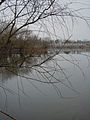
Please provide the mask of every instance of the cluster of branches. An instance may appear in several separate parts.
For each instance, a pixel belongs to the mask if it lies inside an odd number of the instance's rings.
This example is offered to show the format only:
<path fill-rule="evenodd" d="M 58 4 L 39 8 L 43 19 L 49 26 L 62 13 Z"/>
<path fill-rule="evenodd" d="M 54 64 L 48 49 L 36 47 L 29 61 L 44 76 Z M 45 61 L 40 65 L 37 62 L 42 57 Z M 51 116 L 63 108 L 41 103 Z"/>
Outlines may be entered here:
<path fill-rule="evenodd" d="M 62 18 L 60 19 L 59 20 L 63 19 L 62 20 L 62 21 L 64 25 L 66 24 L 65 21 L 66 18 L 64 17 L 72 17 L 72 22 L 73 20 L 73 18 L 76 17 L 83 19 L 84 19 L 83 17 L 78 15 L 75 11 L 70 9 L 69 6 L 70 4 L 71 6 L 72 2 L 68 3 L 67 3 L 64 5 L 61 4 L 59 0 L 1 0 L 0 5 L 0 12 L 1 22 L 0 22 L 2 25 L 2 22 L 6 21 L 8 23 L 7 26 L 3 27 L 2 31 L 0 31 L 0 35 L 1 34 L 10 26 L 11 26 L 9 36 L 8 35 L 8 39 L 7 41 L 9 42 L 11 37 L 21 29 L 25 27 L 29 26 L 29 30 L 30 29 L 30 25 L 32 25 L 38 22 L 40 22 L 45 19 L 48 18 L 50 18 L 54 16 L 57 17 Z M 13 30 L 16 25 L 17 27 L 17 28 L 14 32 Z"/>
<path fill-rule="evenodd" d="M 45 28 L 45 25 L 43 24 L 43 20 L 49 19 L 49 23 L 51 19 L 52 24 L 52 27 L 55 34 L 55 29 L 53 19 L 51 18 L 57 18 L 57 19 L 60 24 L 62 29 L 62 25 L 66 27 L 66 28 L 68 32 L 68 27 L 66 22 L 67 16 L 68 18 L 69 16 L 73 23 L 73 19 L 76 18 L 80 18 L 86 21 L 87 20 L 78 14 L 75 14 L 80 10 L 73 10 L 68 7 L 73 4 L 72 2 L 64 4 L 61 4 L 61 1 L 57 0 L 1 0 L 0 5 L 0 24 L 2 29 L 0 29 L 0 36 L 1 38 L 3 34 L 4 36 L 2 40 L 2 42 L 5 38 L 5 44 L 0 49 L 1 53 L 3 51 L 7 48 L 8 45 L 8 53 L 11 49 L 12 45 L 11 46 L 11 41 L 15 39 L 16 34 L 20 34 L 21 30 L 25 28 L 25 30 L 26 28 L 29 32 L 32 24 L 33 25 L 37 23 L 42 27 L 44 25 Z M 71 37 L 69 36 L 67 40 L 66 41 Z M 9 32 L 8 30 L 9 28 Z M 8 31 L 8 35 L 7 33 Z M 29 33 L 30 35 L 30 32 Z M 8 37 L 5 37 L 6 36 Z"/>
<path fill-rule="evenodd" d="M 47 21 L 47 17 L 49 23 L 53 25 L 50 26 L 54 29 L 53 30 L 56 37 L 54 24 L 56 24 L 57 20 L 60 26 L 62 32 L 63 31 L 62 27 L 63 25 L 66 29 L 68 34 L 69 32 L 69 31 L 67 23 L 67 19 L 71 20 L 69 24 L 74 23 L 74 20 L 80 18 L 78 19 L 84 20 L 87 24 L 87 18 L 84 18 L 83 15 L 81 15 L 79 11 L 83 10 L 85 8 L 80 8 L 75 10 L 70 8 L 69 5 L 70 7 L 73 3 L 74 2 L 65 3 L 65 4 L 60 2 L 62 1 L 58 0 L 1 0 L 0 3 L 0 29 L 0 41 L 2 45 L 1 44 L 0 51 L 2 57 L 3 50 L 4 51 L 9 54 L 12 48 L 12 42 L 13 44 L 15 39 L 19 40 L 18 41 L 17 43 L 19 43 L 20 38 L 24 38 L 22 37 L 23 35 L 25 39 L 28 39 L 27 37 L 29 36 L 29 38 L 30 40 L 31 39 L 30 32 L 31 26 L 36 24 L 41 26 L 38 31 L 39 33 L 41 27 L 45 27 L 46 30 L 45 24 L 45 21 L 47 25 L 46 26 L 48 26 Z M 58 54 L 59 54 L 60 50 L 56 53 L 52 54 L 38 64 L 34 65 L 35 66 L 39 66 L 43 65 L 46 61 L 50 60 Z M 22 59 L 20 58 L 21 63 L 20 63 L 19 67 L 22 67 L 23 63 L 27 60 L 27 58 L 31 57 L 30 55 L 28 56 L 23 56 Z M 69 37 L 69 34 L 68 37 L 65 42 L 65 43 L 70 39 L 71 35 L 71 32 Z M 32 43 L 36 43 L 36 42 L 35 39 L 38 41 L 35 36 L 34 36 L 32 40 L 35 41 L 35 42 Z M 28 47 L 35 46 L 35 44 L 32 44 L 32 45 Z M 41 46 L 41 42 L 39 40 L 39 42 Z M 24 47 L 25 44 L 22 42 Z M 50 30 L 48 31 L 47 29 L 47 32 L 50 32 Z M 45 44 L 42 44 L 45 46 L 46 42 Z M 21 31 L 26 30 L 23 32 Z M 19 38 L 19 39 L 16 38 L 20 37 Z M 2 44 L 3 42 L 5 44 Z M 54 19 L 55 17 L 55 21 Z M 51 29 L 50 27 L 49 29 Z M 31 44 L 30 42 L 29 44 Z M 3 57 L 0 58 L 1 59 Z M 5 60 L 6 62 L 6 59 Z M 15 62 L 16 64 L 16 61 Z"/>
<path fill-rule="evenodd" d="M 45 23 L 43 21 L 47 19 L 48 18 L 49 23 L 52 24 L 52 27 L 55 34 L 55 29 L 54 22 L 53 18 L 57 19 L 56 23 L 58 21 L 61 28 L 61 30 L 63 30 L 62 27 L 63 25 L 66 29 L 68 33 L 68 26 L 66 20 L 68 17 L 70 18 L 72 23 L 74 23 L 74 20 L 77 18 L 81 19 L 87 22 L 87 18 L 86 20 L 82 15 L 80 15 L 79 11 L 83 10 L 85 8 L 81 8 L 74 10 L 68 7 L 73 4 L 72 2 L 68 3 L 62 4 L 60 0 L 0 0 L 0 61 L 2 57 L 2 51 L 7 50 L 5 51 L 9 53 L 11 51 L 12 45 L 15 41 L 16 40 L 18 40 L 18 45 L 20 38 L 22 41 L 23 37 L 22 37 L 23 35 L 25 39 L 31 39 L 31 33 L 30 33 L 31 26 L 37 23 L 41 26 L 39 27 L 45 27 Z M 58 79 L 55 78 L 54 74 L 52 74 L 47 70 L 43 68 L 42 68 L 42 64 L 49 60 L 54 59 L 52 58 L 60 52 L 59 50 L 58 52 L 50 56 L 49 56 L 38 64 L 37 64 L 33 66 L 38 66 L 40 67 L 45 71 L 42 73 L 46 72 L 47 74 L 55 79 L 54 82 L 50 80 L 49 80 L 45 74 L 44 78 L 48 79 L 48 81 L 42 81 L 35 79 L 31 79 L 40 82 L 45 83 L 50 83 L 55 87 L 53 83 L 59 83 L 59 82 L 65 86 L 73 90 L 74 92 L 74 89 L 70 86 L 65 85 L 63 82 Z M 26 57 L 21 57 L 23 58 L 19 66 L 20 67 L 24 64 L 22 64 L 29 56 L 24 56 Z M 34 36 L 32 40 L 35 41 L 35 42 L 32 43 L 36 43 L 36 42 L 35 39 L 38 41 L 37 37 Z M 67 42 L 71 36 L 70 34 L 66 40 L 65 42 Z M 62 68 L 58 64 L 59 70 L 62 70 Z M 40 46 L 42 43 L 39 39 Z M 25 31 L 23 33 L 22 31 L 25 29 Z M 26 45 L 22 42 L 23 44 L 22 46 Z M 38 71 L 38 73 L 41 73 L 41 71 Z M 62 71 L 65 76 L 66 76 L 64 72 Z M 35 46 L 35 44 L 31 45 L 34 46 Z M 53 70 L 56 71 L 56 68 Z M 40 30 L 39 28 L 38 33 Z M 26 34 L 24 34 L 25 32 L 26 31 Z M 4 114 L 6 113 L 1 112 Z M 29 37 L 29 38 L 26 37 L 30 36 Z M 67 80 L 69 79 L 67 78 L 66 78 Z M 46 42 L 44 45 L 45 46 Z M 77 64 L 76 66 L 78 67 Z M 29 79 L 30 79 L 30 78 L 26 78 Z M 28 30 L 29 32 L 27 32 Z M 11 72 L 13 72 L 12 70 Z M 24 75 L 23 77 L 25 77 Z M 48 30 L 47 31 L 48 33 Z M 30 46 L 29 47 L 30 49 Z M 70 85 L 70 82 L 69 83 Z M 57 90 L 58 92 L 58 89 Z M 59 92 L 60 94 L 60 91 Z M 27 31 L 26 30 L 27 29 Z"/>
<path fill-rule="evenodd" d="M 12 46 L 13 41 L 18 38 L 16 36 L 22 37 L 24 33 L 20 32 L 24 29 L 28 31 L 30 31 L 31 26 L 37 23 L 42 27 L 45 27 L 45 22 L 42 22 L 48 18 L 48 22 L 52 24 L 52 27 L 55 35 L 55 25 L 54 27 L 55 21 L 52 19 L 54 18 L 58 20 L 61 30 L 62 31 L 63 31 L 62 26 L 64 26 L 69 34 L 69 31 L 67 23 L 67 18 L 71 19 L 71 22 L 74 23 L 74 20 L 77 18 L 81 19 L 87 22 L 87 18 L 86 20 L 79 12 L 80 11 L 84 9 L 85 8 L 80 8 L 75 10 L 70 8 L 69 5 L 70 7 L 73 3 L 71 2 L 63 4 L 62 4 L 60 0 L 1 0 L 0 3 L 0 29 L 1 27 L 0 31 L 0 35 L 1 43 L 5 43 L 0 47 L 0 55 L 2 55 L 2 51 L 5 51 L 5 49 L 7 53 L 10 53 Z M 54 56 L 58 54 L 59 54 L 60 50 L 58 52 L 53 54 L 54 55 L 47 56 L 49 57 L 45 59 L 38 64 L 34 65 L 35 66 L 40 66 L 47 61 L 53 59 Z M 30 55 L 28 56 L 22 57 L 23 59 L 22 61 L 20 57 L 21 62 L 20 66 L 21 67 L 26 59 L 30 57 Z M 69 36 L 68 34 L 68 37 L 65 42 L 65 43 L 70 39 L 71 35 Z M 31 32 L 25 32 L 27 33 L 24 37 L 28 37 L 28 35 L 26 35 Z M 39 28 L 38 33 L 40 30 Z M 34 46 L 35 44 L 31 45 Z M 36 39 L 35 36 L 34 39 Z M 47 25 L 47 20 L 46 23 Z M 19 39 L 18 40 L 19 42 Z M 4 41 L 6 42 L 3 42 Z"/>

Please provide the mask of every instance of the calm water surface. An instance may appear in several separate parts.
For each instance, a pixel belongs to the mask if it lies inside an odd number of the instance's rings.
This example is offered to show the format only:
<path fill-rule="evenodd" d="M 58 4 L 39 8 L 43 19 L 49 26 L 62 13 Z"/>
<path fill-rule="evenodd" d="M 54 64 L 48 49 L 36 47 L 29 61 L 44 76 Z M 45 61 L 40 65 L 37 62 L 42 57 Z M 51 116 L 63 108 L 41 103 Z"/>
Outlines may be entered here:
<path fill-rule="evenodd" d="M 37 67 L 32 69 L 31 72 L 26 72 L 24 76 L 34 78 L 32 79 L 26 79 L 22 77 L 18 76 L 18 77 L 13 75 L 2 73 L 4 74 L 0 74 L 0 108 L 16 118 L 18 120 L 90 120 L 90 53 L 85 53 L 77 54 L 73 53 L 75 54 L 62 54 L 58 55 L 51 61 L 49 61 L 44 64 L 43 63 L 43 68 L 41 67 Z M 9 118 L 5 116 L 0 113 L 0 120 L 9 120 Z M 35 82 L 36 79 L 42 81 L 50 82 L 53 81 L 57 83 L 52 84 L 44 83 L 36 81 Z M 44 72 L 46 71 L 50 71 L 48 73 Z M 5 91 L 1 88 L 4 87 Z M 39 72 L 41 71 L 42 73 Z"/>

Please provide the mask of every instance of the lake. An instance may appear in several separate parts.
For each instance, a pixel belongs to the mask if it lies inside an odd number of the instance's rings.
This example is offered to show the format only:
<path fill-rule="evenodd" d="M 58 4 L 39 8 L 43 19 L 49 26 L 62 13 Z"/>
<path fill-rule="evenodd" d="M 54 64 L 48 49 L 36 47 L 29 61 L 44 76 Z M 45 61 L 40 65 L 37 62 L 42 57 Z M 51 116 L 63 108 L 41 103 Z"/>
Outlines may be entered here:
<path fill-rule="evenodd" d="M 82 51 L 84 52 L 79 51 L 81 52 L 72 52 L 68 54 L 62 53 L 57 55 L 50 61 L 45 62 L 45 63 L 40 66 L 32 67 L 33 68 L 22 72 L 24 74 L 20 74 L 17 78 L 17 75 L 13 75 L 13 74 L 9 72 L 4 72 L 1 68 L 0 73 L 0 110 L 5 111 L 9 114 L 14 117 L 18 120 L 90 120 L 90 52 Z M 0 113 L 0 120 L 11 120 L 10 118 Z"/>

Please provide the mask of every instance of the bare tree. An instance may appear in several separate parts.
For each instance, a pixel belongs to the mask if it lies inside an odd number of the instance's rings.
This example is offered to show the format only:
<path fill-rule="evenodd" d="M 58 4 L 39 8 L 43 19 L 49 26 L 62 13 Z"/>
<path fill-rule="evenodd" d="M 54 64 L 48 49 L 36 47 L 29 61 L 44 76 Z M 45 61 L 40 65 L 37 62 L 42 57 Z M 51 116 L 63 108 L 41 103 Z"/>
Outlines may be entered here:
<path fill-rule="evenodd" d="M 59 26 L 65 39 L 65 34 L 63 28 L 64 27 L 66 32 L 68 36 L 65 42 L 65 43 L 70 39 L 72 35 L 71 31 L 69 31 L 69 26 L 71 23 L 73 28 L 74 21 L 78 19 L 84 20 L 88 25 L 87 19 L 88 21 L 89 17 L 87 18 L 80 14 L 80 11 L 85 9 L 87 8 L 74 9 L 76 10 L 71 9 L 70 6 L 74 3 L 72 2 L 62 4 L 60 0 L 1 0 L 0 3 L 0 43 L 2 40 L 2 44 L 4 41 L 4 44 L 0 45 L 0 56 L 1 56 L 0 60 L 2 64 L 0 63 L 0 67 L 5 67 L 6 69 L 7 70 L 14 74 L 24 78 L 44 83 L 52 84 L 53 88 L 54 87 L 58 94 L 62 96 L 61 92 L 60 91 L 55 85 L 56 83 L 60 83 L 69 88 L 75 92 L 77 92 L 72 86 L 67 76 L 61 67 L 53 58 L 60 52 L 62 48 L 56 52 L 54 50 L 54 53 L 47 56 L 38 63 L 39 62 L 35 61 L 35 58 L 31 58 L 31 54 L 27 55 L 22 54 L 22 48 L 20 48 L 20 52 L 19 50 L 21 56 L 18 58 L 15 57 L 17 56 L 12 55 L 8 61 L 8 55 L 10 55 L 10 52 L 12 48 L 12 41 L 17 40 L 19 40 L 28 37 L 28 39 L 37 40 L 37 36 L 32 37 L 31 36 L 30 37 L 31 33 L 32 26 L 36 25 L 37 29 L 37 30 L 34 29 L 36 33 L 38 30 L 38 35 L 41 31 L 43 35 L 46 31 L 49 36 L 49 37 L 53 36 L 50 31 L 52 31 L 53 30 L 54 36 L 57 38 L 58 37 L 55 29 L 58 29 Z M 55 72 L 57 68 L 53 67 L 52 68 L 53 72 L 47 69 L 42 65 L 48 61 L 48 60 L 52 60 L 52 62 L 58 66 L 59 71 L 62 71 L 63 75 L 64 75 L 66 80 L 68 81 L 69 85 L 67 85 L 61 80 L 57 79 L 54 75 Z M 40 80 L 29 77 L 27 77 L 17 72 L 18 70 L 16 69 L 24 69 L 22 68 L 31 70 L 30 69 L 32 68 L 35 69 L 38 74 L 39 72 L 44 79 L 45 77 L 45 81 Z M 47 41 L 43 42 L 43 46 L 46 48 L 47 46 Z M 53 77 L 54 79 L 55 80 L 50 80 L 47 76 L 47 75 Z M 82 71 L 78 65 L 76 63 L 75 65 Z M 29 64 L 33 61 L 34 61 L 36 62 L 33 64 Z M 67 23 L 67 19 L 69 19 L 69 24 Z M 38 68 L 39 66 L 40 70 L 36 69 L 37 66 Z M 5 88 L 0 86 L 2 89 L 6 89 Z M 34 50 L 38 50 L 34 47 Z M 2 63 L 2 57 L 4 60 Z M 69 62 L 73 64 L 73 62 L 69 61 Z M 59 25 L 57 28 L 56 25 Z M 5 55 L 1 54 L 4 53 Z M 3 63 L 7 63 L 5 64 L 3 64 Z M 40 29 L 43 28 L 42 30 Z M 7 56 L 6 58 L 4 57 Z"/>
<path fill-rule="evenodd" d="M 61 1 L 57 0 L 1 0 L 0 5 L 0 41 L 1 41 L 5 43 L 0 46 L 1 63 L 4 57 L 7 56 L 3 62 L 7 64 L 2 65 L 3 63 L 0 65 L 0 67 L 8 67 L 7 69 L 11 70 L 14 74 L 18 74 L 14 71 L 12 71 L 11 67 L 15 68 L 13 69 L 20 68 L 28 68 L 30 69 L 37 66 L 42 67 L 43 64 L 49 60 L 53 60 L 54 57 L 60 52 L 62 48 L 56 52 L 54 50 L 53 54 L 47 56 L 45 59 L 41 60 L 41 62 L 31 65 L 29 67 L 24 64 L 25 62 L 29 63 L 30 58 L 31 60 L 31 56 L 30 54 L 28 55 L 22 54 L 24 53 L 22 48 L 21 46 L 19 50 L 20 54 L 20 58 L 16 58 L 16 56 L 10 54 L 12 49 L 13 49 L 12 45 L 12 41 L 17 40 L 24 39 L 22 38 L 32 39 L 34 42 L 37 37 L 31 37 L 30 38 L 32 25 L 37 25 L 38 34 L 41 32 L 45 33 L 45 31 L 41 31 L 42 26 L 45 30 L 46 30 L 48 35 L 53 36 L 50 32 L 51 29 L 53 29 L 54 35 L 57 39 L 56 29 L 55 31 L 56 24 L 59 25 L 60 28 L 65 38 L 65 36 L 63 28 L 64 27 L 66 31 L 68 36 L 64 44 L 71 38 L 72 34 L 69 30 L 69 26 L 71 23 L 73 28 L 74 21 L 78 19 L 84 20 L 88 25 L 87 19 L 88 21 L 89 17 L 87 18 L 80 14 L 80 11 L 86 9 L 81 7 L 81 8 L 73 10 L 73 9 L 69 7 L 74 3 L 72 2 L 62 4 Z M 11 57 L 8 62 L 6 62 L 9 54 Z M 43 68 L 42 69 L 50 75 L 55 77 Z M 44 46 L 45 49 L 42 51 L 46 52 L 47 45 L 46 47 Z M 37 50 L 35 45 L 34 50 L 35 53 Z M 69 24 L 68 26 L 67 19 L 69 19 Z M 61 82 L 62 81 L 56 80 L 57 82 Z M 33 53 L 32 47 L 31 49 L 32 53 Z M 80 69 L 78 65 L 76 65 L 79 69 Z M 10 61 L 13 63 L 12 65 L 10 62 Z M 42 82 L 42 81 L 37 80 L 37 81 Z M 39 25 L 41 26 L 38 27 L 38 24 Z M 4 53 L 4 56 L 3 55 L 2 53 Z M 51 27 L 49 25 L 50 23 Z M 43 44 L 46 45 L 46 44 L 47 43 Z M 39 50 L 38 50 L 39 52 L 41 51 Z M 24 42 L 23 45 L 24 47 Z M 61 70 L 60 66 L 59 67 Z"/>
<path fill-rule="evenodd" d="M 70 7 L 73 3 L 72 2 L 66 3 L 62 5 L 60 1 L 58 0 L 11 0 L 1 0 L 0 5 L 0 16 L 1 20 L 0 24 L 3 24 L 2 30 L 0 30 L 0 37 L 8 28 L 9 30 L 8 36 L 5 43 L 3 47 L 4 48 L 6 47 L 7 50 L 7 47 L 9 52 L 11 48 L 11 40 L 15 34 L 20 34 L 21 29 L 28 28 L 26 29 L 30 30 L 32 25 L 39 24 L 37 25 L 38 31 L 39 34 L 41 28 L 40 27 L 42 27 L 46 29 L 47 33 L 51 35 L 48 27 L 46 27 L 50 25 L 49 24 L 45 25 L 45 21 L 46 23 L 48 18 L 49 23 L 52 24 L 51 26 L 54 32 L 54 36 L 56 36 L 57 37 L 55 29 L 55 22 L 58 22 L 63 32 L 62 25 L 66 29 L 68 36 L 67 40 L 68 39 L 70 38 L 71 34 L 68 27 L 67 22 L 68 16 L 70 19 L 71 24 L 73 24 L 74 19 L 78 18 L 83 20 L 87 22 L 87 20 L 77 12 L 81 10 L 76 10 L 70 9 Z M 8 24 L 4 25 L 5 21 Z M 40 26 L 38 29 L 38 25 L 40 25 Z M 82 9 L 84 9 L 83 7 Z M 1 47 L 0 49 L 2 49 Z M 64 35 L 64 32 L 63 33 Z"/>

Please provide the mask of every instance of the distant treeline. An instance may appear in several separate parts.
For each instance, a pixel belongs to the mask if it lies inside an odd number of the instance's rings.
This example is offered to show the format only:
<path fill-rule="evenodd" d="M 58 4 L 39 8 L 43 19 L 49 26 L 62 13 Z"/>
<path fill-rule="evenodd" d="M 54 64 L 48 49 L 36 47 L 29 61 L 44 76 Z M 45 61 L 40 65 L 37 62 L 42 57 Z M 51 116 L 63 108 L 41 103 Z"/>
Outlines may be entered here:
<path fill-rule="evenodd" d="M 0 53 L 7 54 L 5 53 L 9 54 L 22 52 L 24 55 L 28 54 L 32 55 L 31 56 L 36 54 L 38 55 L 42 54 L 46 54 L 47 52 L 48 47 L 49 49 L 49 41 L 42 39 L 32 33 L 32 31 L 30 30 L 23 29 L 18 32 L 16 32 L 17 28 L 15 26 L 13 29 L 10 27 L 8 29 L 4 30 L 5 27 L 1 26 L 0 27 L 0 34 L 1 32 L 0 37 Z M 10 30 L 12 29 L 12 31 Z"/>

